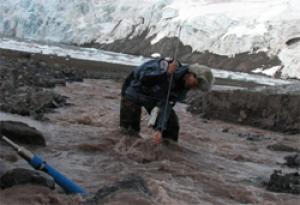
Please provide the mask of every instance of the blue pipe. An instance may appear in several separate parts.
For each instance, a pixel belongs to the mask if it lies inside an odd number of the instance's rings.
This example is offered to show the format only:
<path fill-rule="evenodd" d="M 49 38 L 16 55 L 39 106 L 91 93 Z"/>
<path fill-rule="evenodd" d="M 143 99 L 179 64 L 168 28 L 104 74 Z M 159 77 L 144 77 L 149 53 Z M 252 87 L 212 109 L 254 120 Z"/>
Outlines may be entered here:
<path fill-rule="evenodd" d="M 48 164 L 40 157 L 36 155 L 35 154 L 29 162 L 35 169 L 41 170 L 47 173 L 54 178 L 55 182 L 60 186 L 63 188 L 66 193 L 76 193 L 85 194 L 88 192 L 87 191 L 69 179 L 54 168 Z"/>
<path fill-rule="evenodd" d="M 86 190 L 82 188 L 62 174 L 57 170 L 48 164 L 40 157 L 36 155 L 35 155 L 28 150 L 18 145 L 6 137 L 2 135 L 2 140 L 3 140 L 18 152 L 18 154 L 22 157 L 31 165 L 36 169 L 39 170 L 46 172 L 48 174 L 53 177 L 56 183 L 63 188 L 66 193 L 72 193 L 76 194 L 78 193 L 83 194 L 87 194 Z"/>

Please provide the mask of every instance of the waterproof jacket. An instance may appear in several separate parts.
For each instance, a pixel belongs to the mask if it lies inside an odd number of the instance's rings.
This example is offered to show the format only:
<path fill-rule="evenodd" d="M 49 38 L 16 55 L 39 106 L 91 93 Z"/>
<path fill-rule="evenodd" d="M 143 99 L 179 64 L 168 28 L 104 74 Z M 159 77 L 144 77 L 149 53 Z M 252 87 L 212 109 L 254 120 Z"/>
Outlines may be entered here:
<path fill-rule="evenodd" d="M 168 91 L 170 80 L 170 76 L 167 71 L 168 63 L 163 59 L 154 59 L 156 60 L 151 60 L 143 64 L 135 69 L 133 73 L 133 79 L 130 83 L 129 87 L 126 89 L 125 93 L 133 97 L 142 95 L 145 97 L 147 97 L 161 101 L 161 100 L 165 99 Z M 173 78 L 170 101 L 174 102 L 182 101 L 186 95 L 187 89 L 185 89 L 184 84 L 183 77 L 188 71 L 188 66 L 181 66 L 177 68 Z"/>
<path fill-rule="evenodd" d="M 165 109 L 167 109 L 165 119 L 163 120 L 164 117 L 160 115 L 155 128 L 158 129 L 165 129 L 169 116 L 171 110 L 175 103 L 184 99 L 188 90 L 184 87 L 184 76 L 188 71 L 188 66 L 179 66 L 176 71 L 173 77 L 172 85 L 169 102 L 166 107 L 166 99 L 170 81 L 171 77 L 167 71 L 168 66 L 168 62 L 163 59 L 156 59 L 148 61 L 135 69 L 126 80 L 123 87 L 122 94 L 126 96 L 131 98 L 140 104 L 146 107 L 150 107 L 159 106 L 160 108 L 160 113 L 165 113 Z"/>

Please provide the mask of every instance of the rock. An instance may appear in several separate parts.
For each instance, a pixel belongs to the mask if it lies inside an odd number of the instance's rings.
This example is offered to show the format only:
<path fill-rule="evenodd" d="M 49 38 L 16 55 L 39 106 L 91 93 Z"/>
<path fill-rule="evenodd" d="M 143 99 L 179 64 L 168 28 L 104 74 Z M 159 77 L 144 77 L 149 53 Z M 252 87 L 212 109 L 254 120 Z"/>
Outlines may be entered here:
<path fill-rule="evenodd" d="M 300 167 L 300 155 L 298 154 L 294 154 L 296 155 L 290 155 L 285 157 L 286 162 L 285 165 L 289 166 L 287 167 L 295 168 Z"/>
<path fill-rule="evenodd" d="M 298 149 L 287 145 L 281 144 L 274 144 L 267 146 L 268 149 L 274 151 L 290 152 L 299 152 L 299 150 Z"/>
<path fill-rule="evenodd" d="M 234 130 L 231 131 L 230 128 L 223 128 L 221 131 L 224 133 L 228 133 L 234 136 L 241 137 L 239 138 L 245 139 L 249 141 L 256 142 L 267 140 L 271 139 L 270 138 L 265 136 L 265 133 L 260 131 L 246 131 L 238 130 L 240 131 Z"/>
<path fill-rule="evenodd" d="M 249 141 L 252 141 L 257 142 L 265 140 L 264 139 L 264 137 L 260 135 L 251 135 L 247 137 L 248 142 Z"/>
<path fill-rule="evenodd" d="M 17 52 L 7 53 L 8 57 L 2 59 L 5 64 L 0 66 L 0 110 L 11 113 L 28 116 L 28 115 L 32 116 L 36 119 L 43 119 L 43 114 L 52 110 L 58 107 L 66 106 L 66 98 L 52 91 L 43 88 L 52 88 L 58 85 L 64 86 L 66 82 L 81 81 L 87 76 L 86 72 L 83 70 L 80 71 L 67 65 L 57 63 L 53 64 L 53 60 L 48 61 L 46 59 L 42 61 L 35 58 L 32 58 Z"/>
<path fill-rule="evenodd" d="M 47 66 L 47 63 L 43 61 L 39 61 L 41 62 L 38 62 L 38 65 L 43 68 Z"/>
<path fill-rule="evenodd" d="M 223 133 L 228 133 L 230 129 L 229 127 L 226 127 L 221 130 Z"/>
<path fill-rule="evenodd" d="M 122 192 L 133 192 L 142 195 L 143 199 L 151 196 L 151 194 L 145 181 L 142 177 L 135 175 L 128 175 L 122 180 L 117 182 L 111 186 L 105 186 L 97 191 L 96 193 L 93 197 L 88 199 L 83 203 L 80 205 L 92 205 L 101 204 L 105 203 L 106 200 L 112 200 L 113 196 Z"/>
<path fill-rule="evenodd" d="M 58 107 L 61 107 L 67 104 L 66 102 L 66 98 L 51 91 L 41 89 L 36 87 L 24 86 L 18 88 L 14 88 L 8 85 L 7 87 L 0 89 L 0 109 L 6 112 L 27 116 L 30 115 L 37 119 L 41 119 L 44 113 L 48 112 Z"/>
<path fill-rule="evenodd" d="M 21 168 L 17 168 L 7 172 L 3 175 L 1 176 L 0 181 L 0 187 L 3 189 L 22 184 L 32 184 L 44 186 L 54 190 L 55 186 L 55 183 L 53 179 L 44 173 L 39 171 L 26 169 Z"/>
<path fill-rule="evenodd" d="M 46 142 L 44 137 L 42 133 L 35 128 L 31 127 L 26 124 L 22 122 L 10 121 L 0 121 L 0 133 L 17 143 L 35 145 L 40 145 L 45 146 Z"/>
<path fill-rule="evenodd" d="M 6 173 L 11 169 L 11 165 L 3 160 L 0 160 L 0 177 Z"/>
<path fill-rule="evenodd" d="M 294 85 L 267 87 L 266 88 L 238 90 L 226 90 L 219 88 L 217 88 L 208 93 L 204 101 L 201 95 L 195 95 L 190 97 L 188 110 L 194 114 L 201 114 L 205 113 L 206 117 L 210 119 L 216 119 L 234 123 L 239 123 L 286 133 L 291 134 L 295 134 L 300 133 L 300 103 L 299 105 L 300 97 L 300 93 L 299 84 Z"/>
<path fill-rule="evenodd" d="M 300 177 L 299 173 L 295 172 L 296 173 L 288 173 L 283 175 L 281 171 L 282 170 L 274 170 L 274 171 L 270 177 L 270 179 L 268 183 L 267 184 L 267 190 L 275 192 L 286 193 L 296 194 L 300 194 Z"/>
<path fill-rule="evenodd" d="M 262 133 L 252 132 L 254 133 L 250 132 L 240 132 L 239 134 L 238 132 L 238 137 L 244 138 L 249 141 L 256 141 L 256 142 L 265 140 L 265 138 L 263 134 Z"/>

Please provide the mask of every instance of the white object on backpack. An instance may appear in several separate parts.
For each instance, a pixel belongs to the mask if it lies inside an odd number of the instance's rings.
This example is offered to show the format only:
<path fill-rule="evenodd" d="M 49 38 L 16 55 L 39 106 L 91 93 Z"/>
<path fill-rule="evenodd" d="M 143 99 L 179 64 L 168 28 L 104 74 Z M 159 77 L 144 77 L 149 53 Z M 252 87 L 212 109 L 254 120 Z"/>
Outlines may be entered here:
<path fill-rule="evenodd" d="M 155 125 L 158 115 L 160 111 L 161 110 L 157 107 L 155 107 L 151 110 L 150 117 L 150 118 L 147 125 L 149 126 L 147 127 L 151 127 Z"/>

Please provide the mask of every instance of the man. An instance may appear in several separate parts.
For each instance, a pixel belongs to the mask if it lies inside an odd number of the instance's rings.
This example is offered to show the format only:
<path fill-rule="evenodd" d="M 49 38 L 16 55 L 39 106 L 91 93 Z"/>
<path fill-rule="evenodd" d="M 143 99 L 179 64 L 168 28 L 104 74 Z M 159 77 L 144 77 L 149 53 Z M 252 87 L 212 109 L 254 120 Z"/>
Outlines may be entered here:
<path fill-rule="evenodd" d="M 163 138 L 178 141 L 179 125 L 178 118 L 173 108 L 176 102 L 183 101 L 188 91 L 192 89 L 200 89 L 204 92 L 209 91 L 214 81 L 214 78 L 210 69 L 201 67 L 197 64 L 186 66 L 181 65 L 177 60 L 160 59 L 162 58 L 148 61 L 135 69 L 126 79 L 123 85 L 121 94 L 120 125 L 122 130 L 132 134 L 138 134 L 140 130 L 141 107 L 144 107 L 150 115 L 153 108 L 158 107 L 159 109 L 159 113 L 153 128 L 156 131 L 152 138 L 155 144 L 159 144 Z M 171 84 L 169 99 L 167 99 L 168 91 Z"/>

